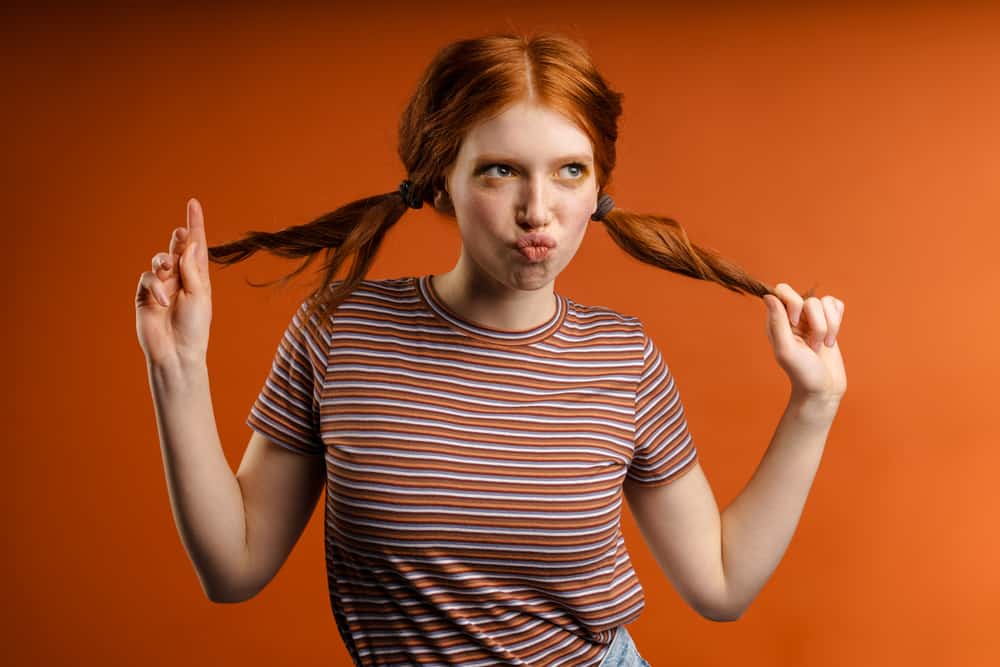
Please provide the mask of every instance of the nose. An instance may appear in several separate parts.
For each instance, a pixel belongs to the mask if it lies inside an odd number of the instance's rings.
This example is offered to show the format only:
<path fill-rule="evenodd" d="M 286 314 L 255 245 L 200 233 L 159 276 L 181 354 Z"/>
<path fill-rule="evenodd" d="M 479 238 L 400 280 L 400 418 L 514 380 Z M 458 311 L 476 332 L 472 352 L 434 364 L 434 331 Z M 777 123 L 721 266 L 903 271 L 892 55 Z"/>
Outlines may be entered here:
<path fill-rule="evenodd" d="M 542 176 L 527 180 L 522 195 L 518 213 L 518 219 L 520 224 L 534 228 L 543 226 L 549 223 L 551 219 L 551 199 L 547 184 Z"/>

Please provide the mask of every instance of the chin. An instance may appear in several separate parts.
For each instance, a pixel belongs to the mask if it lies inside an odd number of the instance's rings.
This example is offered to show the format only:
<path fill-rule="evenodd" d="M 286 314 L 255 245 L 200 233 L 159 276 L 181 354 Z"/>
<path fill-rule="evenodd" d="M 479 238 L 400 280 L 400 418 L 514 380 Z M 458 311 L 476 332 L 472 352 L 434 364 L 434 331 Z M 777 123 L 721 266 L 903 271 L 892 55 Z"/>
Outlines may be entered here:
<path fill-rule="evenodd" d="M 536 269 L 516 276 L 511 282 L 513 287 L 524 291 L 533 291 L 542 289 L 552 284 L 559 272 Z"/>

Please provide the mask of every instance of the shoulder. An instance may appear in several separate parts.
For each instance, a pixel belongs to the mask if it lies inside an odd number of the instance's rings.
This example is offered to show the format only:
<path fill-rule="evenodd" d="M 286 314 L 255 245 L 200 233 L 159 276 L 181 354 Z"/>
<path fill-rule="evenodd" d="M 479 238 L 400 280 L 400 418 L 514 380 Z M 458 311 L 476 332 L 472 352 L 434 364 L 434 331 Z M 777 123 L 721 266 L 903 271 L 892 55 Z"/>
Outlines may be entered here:
<path fill-rule="evenodd" d="M 415 277 L 398 277 L 381 279 L 363 279 L 345 296 L 337 300 L 337 306 L 332 311 L 328 310 L 326 316 L 314 316 L 315 326 L 324 330 L 328 336 L 337 323 L 350 323 L 354 325 L 368 325 L 389 317 L 402 317 L 416 308 L 419 301 Z M 327 285 L 326 289 L 333 291 L 339 289 L 346 280 L 338 279 Z M 306 311 L 312 297 L 306 297 L 300 307 L 300 314 Z"/>
<path fill-rule="evenodd" d="M 400 277 L 381 279 L 364 279 L 357 284 L 351 292 L 341 299 L 335 309 L 325 315 L 314 309 L 310 314 L 310 309 L 320 297 L 317 293 L 310 293 L 301 300 L 293 318 L 293 323 L 298 327 L 306 330 L 318 337 L 329 337 L 332 325 L 338 320 L 344 317 L 352 317 L 376 309 L 394 309 L 412 301 L 415 294 L 415 279 L 411 277 Z M 346 280 L 340 279 L 331 282 L 324 288 L 329 291 L 333 291 L 341 287 Z"/>
<path fill-rule="evenodd" d="M 595 329 L 616 329 L 626 332 L 631 332 L 637 335 L 644 335 L 644 325 L 639 317 L 631 314 L 625 313 L 604 305 L 582 304 L 572 299 L 567 297 L 567 319 L 577 326 Z"/>
<path fill-rule="evenodd" d="M 401 294 L 414 291 L 416 279 L 412 277 L 396 277 L 381 279 L 363 279 L 352 291 L 348 298 L 362 297 L 374 294 Z M 343 284 L 345 280 L 334 280 L 328 287 L 333 290 Z"/>
<path fill-rule="evenodd" d="M 350 293 L 341 300 L 337 310 L 344 308 L 348 304 L 360 304 L 374 302 L 383 302 L 404 301 L 412 297 L 415 293 L 415 279 L 411 277 L 399 277 L 397 278 L 375 279 L 364 279 L 358 283 Z M 327 290 L 336 290 L 346 281 L 339 279 L 327 284 Z M 309 301 L 308 296 L 302 307 Z"/>

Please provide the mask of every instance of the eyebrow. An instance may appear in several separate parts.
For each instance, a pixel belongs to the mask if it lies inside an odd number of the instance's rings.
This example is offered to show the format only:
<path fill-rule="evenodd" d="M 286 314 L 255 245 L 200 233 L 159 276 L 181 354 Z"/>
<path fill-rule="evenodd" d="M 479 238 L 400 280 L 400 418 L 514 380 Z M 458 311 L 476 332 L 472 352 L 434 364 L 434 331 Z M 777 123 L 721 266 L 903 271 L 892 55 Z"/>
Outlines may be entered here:
<path fill-rule="evenodd" d="M 520 166 L 518 160 L 497 154 L 480 155 L 475 160 L 476 164 L 492 163 L 496 162 L 501 163 L 508 163 Z M 593 157 L 583 154 L 571 154 L 553 159 L 553 164 L 563 164 L 571 162 L 578 162 L 586 164 L 593 164 Z"/>

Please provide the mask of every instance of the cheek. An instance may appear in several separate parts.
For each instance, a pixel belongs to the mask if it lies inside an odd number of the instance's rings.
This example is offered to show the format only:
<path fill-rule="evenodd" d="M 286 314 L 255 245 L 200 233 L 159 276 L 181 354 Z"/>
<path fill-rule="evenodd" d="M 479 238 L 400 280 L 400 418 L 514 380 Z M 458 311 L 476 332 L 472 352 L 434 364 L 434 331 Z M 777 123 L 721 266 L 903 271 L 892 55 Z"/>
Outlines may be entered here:
<path fill-rule="evenodd" d="M 507 222 L 507 209 L 502 203 L 489 196 L 480 195 L 473 197 L 468 197 L 463 200 L 460 209 L 456 209 L 456 214 L 462 228 L 476 237 L 503 235 Z"/>
<path fill-rule="evenodd" d="M 465 197 L 456 208 L 455 212 L 459 228 L 467 249 L 480 249 L 473 251 L 478 254 L 495 245 L 497 236 L 502 236 L 502 217 L 500 213 L 501 207 L 487 197 L 480 196 L 476 197 Z"/>
<path fill-rule="evenodd" d="M 500 217 L 499 207 L 495 203 L 484 197 L 477 197 L 469 200 L 466 209 L 466 213 L 474 220 L 478 220 L 480 224 L 489 224 Z"/>
<path fill-rule="evenodd" d="M 589 218 L 585 218 L 583 223 L 575 226 L 568 230 L 567 241 L 573 246 L 574 253 L 581 243 L 589 227 L 590 222 Z"/>
<path fill-rule="evenodd" d="M 476 193 L 478 194 L 467 197 L 464 202 L 464 213 L 471 219 L 477 220 L 481 222 L 487 224 L 501 217 L 501 212 L 503 207 L 500 201 L 495 197 L 485 193 Z"/>
<path fill-rule="evenodd" d="M 574 212 L 573 221 L 567 229 L 567 241 L 573 243 L 573 253 L 578 249 L 591 226 L 599 223 L 591 220 L 590 216 L 592 212 L 591 204 L 587 200 Z"/>
<path fill-rule="evenodd" d="M 593 205 L 589 199 L 585 199 L 577 204 L 571 214 L 570 219 L 573 221 L 570 226 L 570 234 L 578 237 L 583 236 L 592 222 L 590 216 L 593 211 Z"/>

